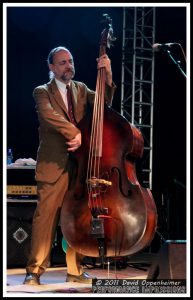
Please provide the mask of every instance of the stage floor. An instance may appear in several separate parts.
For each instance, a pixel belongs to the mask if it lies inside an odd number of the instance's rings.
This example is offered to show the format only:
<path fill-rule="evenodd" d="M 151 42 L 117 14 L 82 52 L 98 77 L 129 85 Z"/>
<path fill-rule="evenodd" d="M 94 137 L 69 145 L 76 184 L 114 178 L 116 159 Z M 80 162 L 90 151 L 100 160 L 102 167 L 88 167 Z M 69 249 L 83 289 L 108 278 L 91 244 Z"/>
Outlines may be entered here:
<path fill-rule="evenodd" d="M 42 296 L 56 294 L 60 295 L 64 293 L 72 296 L 73 294 L 82 293 L 86 296 L 86 294 L 93 294 L 92 287 L 93 286 L 89 284 L 73 283 L 64 282 L 66 281 L 66 266 L 57 266 L 48 268 L 44 274 L 40 277 L 41 285 L 37 286 L 24 285 L 22 284 L 25 277 L 25 268 L 11 268 L 7 269 L 6 295 L 9 297 L 26 295 L 25 296 L 29 297 L 38 296 L 37 294 L 42 294 Z M 126 261 L 120 266 L 120 262 L 107 264 L 102 266 L 101 264 L 97 265 L 84 265 L 84 271 L 97 278 L 98 279 L 146 279 L 150 265 L 146 260 L 146 262 L 138 261 Z"/>

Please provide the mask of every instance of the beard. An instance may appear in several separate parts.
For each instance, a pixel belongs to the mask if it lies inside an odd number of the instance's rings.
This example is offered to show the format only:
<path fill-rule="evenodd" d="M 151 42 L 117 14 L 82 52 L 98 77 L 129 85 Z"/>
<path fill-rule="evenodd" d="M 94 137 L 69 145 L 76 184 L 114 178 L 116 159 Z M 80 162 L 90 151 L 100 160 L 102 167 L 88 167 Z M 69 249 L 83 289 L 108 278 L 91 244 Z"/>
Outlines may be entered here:
<path fill-rule="evenodd" d="M 73 79 L 75 74 L 75 69 L 69 69 L 65 71 L 61 77 L 61 78 L 63 81 L 67 81 Z"/>

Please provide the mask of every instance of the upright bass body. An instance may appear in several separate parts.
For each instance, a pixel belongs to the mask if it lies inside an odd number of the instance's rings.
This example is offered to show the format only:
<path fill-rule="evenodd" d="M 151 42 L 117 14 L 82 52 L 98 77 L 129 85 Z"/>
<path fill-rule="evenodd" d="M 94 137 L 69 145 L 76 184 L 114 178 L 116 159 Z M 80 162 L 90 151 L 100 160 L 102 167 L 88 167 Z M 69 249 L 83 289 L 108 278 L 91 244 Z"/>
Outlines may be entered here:
<path fill-rule="evenodd" d="M 102 143 L 103 147 L 100 162 L 100 201 L 104 210 L 96 216 L 95 220 L 102 219 L 104 228 L 103 240 L 105 247 L 105 256 L 108 257 L 130 255 L 139 251 L 149 245 L 154 235 L 157 224 L 157 210 L 150 190 L 140 186 L 136 176 L 135 163 L 136 159 L 142 157 L 143 151 L 143 138 L 139 130 L 130 124 L 126 119 L 109 107 L 105 105 L 104 112 L 104 117 Z M 75 153 L 74 158 L 77 164 L 77 173 L 75 187 L 67 194 L 61 210 L 61 227 L 63 235 L 69 245 L 77 251 L 85 256 L 96 257 L 100 256 L 99 251 L 99 241 L 96 234 L 92 234 L 93 218 L 93 214 L 88 204 L 90 195 L 88 193 L 86 180 L 87 176 L 87 164 L 88 160 L 92 118 L 87 116 L 78 124 L 83 136 L 83 142 L 81 146 Z M 103 181 L 110 183 L 103 185 Z"/>

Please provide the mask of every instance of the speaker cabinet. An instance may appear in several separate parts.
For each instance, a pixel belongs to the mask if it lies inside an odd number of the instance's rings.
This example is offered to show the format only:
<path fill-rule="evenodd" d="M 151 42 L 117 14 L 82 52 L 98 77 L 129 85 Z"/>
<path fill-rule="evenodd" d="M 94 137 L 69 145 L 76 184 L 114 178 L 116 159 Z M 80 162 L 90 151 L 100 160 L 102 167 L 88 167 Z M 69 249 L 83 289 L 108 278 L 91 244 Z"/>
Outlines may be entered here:
<path fill-rule="evenodd" d="M 37 200 L 28 200 L 24 201 L 20 200 L 12 200 L 11 202 L 7 202 L 7 268 L 18 267 L 26 267 L 29 256 L 31 245 L 31 241 L 32 225 L 33 217 L 37 203 Z M 61 230 L 59 225 L 56 230 L 55 238 L 52 246 L 49 265 L 52 266 L 57 266 L 61 264 L 66 266 L 66 259 L 65 254 L 62 248 L 62 235 Z"/>
<path fill-rule="evenodd" d="M 148 274 L 147 279 L 153 280 L 158 279 L 186 279 L 186 241 L 180 240 L 167 240 L 162 246 L 160 250 L 153 261 Z"/>
<path fill-rule="evenodd" d="M 32 202 L 28 201 L 24 202 L 20 202 L 19 201 L 8 202 L 7 205 L 7 267 L 25 267 L 29 256 L 31 239 L 32 221 L 37 202 L 36 201 Z"/>

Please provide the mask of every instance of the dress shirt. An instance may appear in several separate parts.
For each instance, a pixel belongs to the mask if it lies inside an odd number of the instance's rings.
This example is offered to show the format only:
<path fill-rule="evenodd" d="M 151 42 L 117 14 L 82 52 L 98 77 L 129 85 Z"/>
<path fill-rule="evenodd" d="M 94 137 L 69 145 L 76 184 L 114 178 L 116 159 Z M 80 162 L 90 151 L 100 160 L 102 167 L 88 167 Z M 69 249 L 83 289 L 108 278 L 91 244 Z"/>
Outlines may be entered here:
<path fill-rule="evenodd" d="M 63 99 L 65 105 L 68 111 L 67 93 L 66 85 L 67 84 L 63 83 L 55 78 L 55 81 L 58 88 L 60 92 Z"/>

